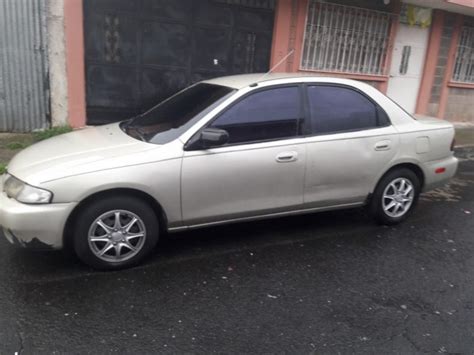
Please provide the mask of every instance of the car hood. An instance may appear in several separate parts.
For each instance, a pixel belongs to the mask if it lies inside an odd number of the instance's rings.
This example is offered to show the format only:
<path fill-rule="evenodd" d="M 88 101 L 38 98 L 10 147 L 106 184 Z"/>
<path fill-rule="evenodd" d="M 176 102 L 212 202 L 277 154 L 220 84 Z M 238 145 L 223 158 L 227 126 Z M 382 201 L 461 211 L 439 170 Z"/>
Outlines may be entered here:
<path fill-rule="evenodd" d="M 160 146 L 139 141 L 129 136 L 122 131 L 118 123 L 103 126 L 86 128 L 51 138 L 28 147 L 16 155 L 8 165 L 8 172 L 20 179 L 30 184 L 37 184 L 66 177 L 109 168 L 136 164 L 137 160 L 132 156 L 145 151 L 159 148 Z"/>

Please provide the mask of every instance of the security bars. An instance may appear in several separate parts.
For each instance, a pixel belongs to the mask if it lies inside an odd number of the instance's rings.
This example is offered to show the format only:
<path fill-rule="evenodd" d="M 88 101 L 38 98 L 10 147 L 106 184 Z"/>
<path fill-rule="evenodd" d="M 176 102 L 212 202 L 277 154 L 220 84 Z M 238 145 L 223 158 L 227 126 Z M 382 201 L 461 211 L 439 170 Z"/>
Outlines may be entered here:
<path fill-rule="evenodd" d="M 456 57 L 452 79 L 452 80 L 456 82 L 469 83 L 474 83 L 474 27 L 463 27 L 461 33 L 456 53 Z"/>
<path fill-rule="evenodd" d="M 388 73 L 385 64 L 388 48 L 391 20 L 398 20 L 395 14 L 349 6 L 328 3 L 315 0 L 310 0 L 305 31 L 304 46 L 300 69 L 334 72 L 351 73 L 367 75 L 384 75 Z"/>

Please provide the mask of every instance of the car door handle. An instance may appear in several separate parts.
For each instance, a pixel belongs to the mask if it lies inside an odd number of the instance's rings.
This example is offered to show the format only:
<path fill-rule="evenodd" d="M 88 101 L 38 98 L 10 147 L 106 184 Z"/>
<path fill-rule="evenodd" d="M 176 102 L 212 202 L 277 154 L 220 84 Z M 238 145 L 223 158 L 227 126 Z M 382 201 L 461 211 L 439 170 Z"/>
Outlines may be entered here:
<path fill-rule="evenodd" d="M 276 161 L 280 163 L 293 162 L 297 160 L 298 154 L 298 153 L 293 151 L 291 152 L 283 152 L 277 155 L 276 160 Z"/>
<path fill-rule="evenodd" d="M 375 150 L 378 151 L 390 150 L 391 148 L 390 142 L 389 140 L 385 140 L 383 141 L 377 142 L 375 145 Z"/>

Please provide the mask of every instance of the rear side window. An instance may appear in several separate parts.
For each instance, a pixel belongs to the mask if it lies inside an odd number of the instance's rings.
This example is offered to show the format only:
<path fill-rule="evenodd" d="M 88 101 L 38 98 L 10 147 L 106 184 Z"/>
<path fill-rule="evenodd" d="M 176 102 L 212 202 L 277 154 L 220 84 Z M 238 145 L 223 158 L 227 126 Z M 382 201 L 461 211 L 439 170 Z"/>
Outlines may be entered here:
<path fill-rule="evenodd" d="M 290 138 L 296 136 L 298 132 L 298 126 L 301 115 L 301 98 L 299 88 L 295 87 L 283 87 L 270 89 L 252 94 L 246 97 L 230 108 L 217 118 L 209 127 L 224 129 L 229 133 L 229 144 L 234 144 Z"/>
<path fill-rule="evenodd" d="M 363 95 L 349 88 L 334 86 L 314 85 L 307 88 L 311 118 L 311 123 L 313 134 L 325 134 L 349 131 L 354 131 L 368 129 L 388 125 L 388 119 L 385 113 L 371 101 Z"/>

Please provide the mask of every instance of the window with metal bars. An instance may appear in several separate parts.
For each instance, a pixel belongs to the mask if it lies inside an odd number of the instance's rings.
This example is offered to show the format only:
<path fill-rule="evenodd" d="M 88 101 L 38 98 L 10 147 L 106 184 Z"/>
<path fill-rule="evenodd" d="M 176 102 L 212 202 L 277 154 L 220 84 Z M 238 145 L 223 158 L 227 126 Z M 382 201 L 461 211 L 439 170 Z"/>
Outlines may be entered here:
<path fill-rule="evenodd" d="M 387 75 L 385 64 L 389 40 L 391 20 L 397 20 L 396 15 L 384 12 L 337 4 L 327 3 L 316 0 L 310 0 L 308 9 L 301 65 L 301 69 L 333 72 L 350 73 L 369 75 Z"/>
<path fill-rule="evenodd" d="M 457 48 L 455 63 L 453 73 L 452 80 L 456 82 L 469 83 L 474 83 L 474 27 L 466 27 L 462 27 L 462 29 Z"/>

